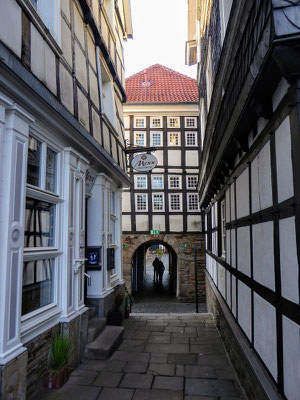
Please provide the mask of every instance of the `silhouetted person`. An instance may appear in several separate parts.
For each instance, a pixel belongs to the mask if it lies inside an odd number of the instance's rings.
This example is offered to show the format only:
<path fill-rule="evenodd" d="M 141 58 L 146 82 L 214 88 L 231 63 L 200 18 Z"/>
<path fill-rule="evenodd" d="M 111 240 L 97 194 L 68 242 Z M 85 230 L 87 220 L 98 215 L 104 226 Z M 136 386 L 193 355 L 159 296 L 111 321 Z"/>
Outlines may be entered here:
<path fill-rule="evenodd" d="M 156 256 L 152 264 L 154 269 L 154 272 L 153 281 L 158 281 L 159 277 L 159 272 L 160 262 L 158 258 Z"/>
<path fill-rule="evenodd" d="M 164 273 L 165 268 L 163 262 L 160 260 L 158 260 L 159 265 L 158 270 L 159 279 L 159 283 L 162 284 L 163 273 Z"/>

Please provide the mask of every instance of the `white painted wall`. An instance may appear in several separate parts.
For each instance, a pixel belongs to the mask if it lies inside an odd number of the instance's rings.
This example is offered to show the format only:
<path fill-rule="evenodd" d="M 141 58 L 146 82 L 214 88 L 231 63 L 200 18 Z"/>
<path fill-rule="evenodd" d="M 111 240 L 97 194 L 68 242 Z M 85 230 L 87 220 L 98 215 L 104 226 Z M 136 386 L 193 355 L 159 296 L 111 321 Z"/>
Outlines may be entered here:
<path fill-rule="evenodd" d="M 129 215 L 122 215 L 122 230 L 125 231 L 131 231 L 131 216 Z"/>
<path fill-rule="evenodd" d="M 245 333 L 247 337 L 251 340 L 251 292 L 250 288 L 240 281 L 238 281 L 238 321 L 241 327 Z"/>
<path fill-rule="evenodd" d="M 153 229 L 156 230 L 165 231 L 165 215 L 153 215 Z"/>
<path fill-rule="evenodd" d="M 186 166 L 192 166 L 197 167 L 199 164 L 199 152 L 197 151 L 192 150 L 188 150 L 185 152 L 186 162 Z"/>
<path fill-rule="evenodd" d="M 174 231 L 179 232 L 183 230 L 183 216 L 181 215 L 170 215 L 169 219 L 170 227 L 170 231 Z"/>
<path fill-rule="evenodd" d="M 21 22 L 21 8 L 16 1 L 0 0 L 0 7 L 1 11 L 0 16 L 0 39 L 19 57 L 21 57 L 21 50 L 22 40 L 21 31 L 22 27 Z"/>
<path fill-rule="evenodd" d="M 277 87 L 274 93 L 272 98 L 273 110 L 277 110 L 276 109 L 284 96 L 286 94 L 288 89 L 290 85 L 289 84 L 285 78 L 282 78 Z"/>
<path fill-rule="evenodd" d="M 122 194 L 122 211 L 125 212 L 130 212 L 131 210 L 131 209 L 130 192 L 124 191 Z"/>
<path fill-rule="evenodd" d="M 249 215 L 249 173 L 248 168 L 237 178 L 236 183 L 236 189 L 237 211 L 237 218 L 240 218 Z"/>
<path fill-rule="evenodd" d="M 258 294 L 254 293 L 254 346 L 257 351 L 262 359 L 263 360 L 273 376 L 276 381 L 277 379 L 277 347 L 276 324 L 276 312 L 275 308 L 262 298 Z"/>
<path fill-rule="evenodd" d="M 284 379 L 285 385 L 284 390 L 286 397 L 290 400 L 299 400 L 300 386 L 300 327 L 288 318 L 283 317 L 283 355 L 284 375 Z"/>
<path fill-rule="evenodd" d="M 237 248 L 238 260 L 237 264 L 238 270 L 239 270 L 248 276 L 250 276 L 250 230 L 249 226 L 245 226 L 247 227 L 241 227 L 237 229 Z"/>
<path fill-rule="evenodd" d="M 199 215 L 187 215 L 187 230 L 193 232 L 200 232 L 202 231 L 202 227 L 201 216 Z"/>
<path fill-rule="evenodd" d="M 267 287 L 275 291 L 274 261 L 274 250 L 273 227 L 273 222 L 266 222 L 262 223 L 253 225 L 253 275 L 255 280 Z"/>
<path fill-rule="evenodd" d="M 168 150 L 168 165 L 173 166 L 182 166 L 181 159 L 181 150 Z M 155 152 L 155 156 L 156 154 L 158 152 Z"/>
<path fill-rule="evenodd" d="M 149 226 L 148 215 L 136 215 L 136 227 L 137 231 L 147 231 L 149 230 Z"/>

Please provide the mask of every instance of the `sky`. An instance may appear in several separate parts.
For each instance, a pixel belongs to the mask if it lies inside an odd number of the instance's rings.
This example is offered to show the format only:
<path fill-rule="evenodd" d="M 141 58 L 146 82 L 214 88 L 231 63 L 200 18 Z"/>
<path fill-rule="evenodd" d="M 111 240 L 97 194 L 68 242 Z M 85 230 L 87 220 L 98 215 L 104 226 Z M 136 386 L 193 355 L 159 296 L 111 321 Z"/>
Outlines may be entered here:
<path fill-rule="evenodd" d="M 189 76 L 196 78 L 196 66 L 190 66 L 185 65 L 185 43 L 187 39 L 187 0 L 131 0 L 131 6 L 133 33 L 133 38 L 124 43 L 125 61 L 125 76 L 128 77 L 148 67 L 157 63 Z"/>

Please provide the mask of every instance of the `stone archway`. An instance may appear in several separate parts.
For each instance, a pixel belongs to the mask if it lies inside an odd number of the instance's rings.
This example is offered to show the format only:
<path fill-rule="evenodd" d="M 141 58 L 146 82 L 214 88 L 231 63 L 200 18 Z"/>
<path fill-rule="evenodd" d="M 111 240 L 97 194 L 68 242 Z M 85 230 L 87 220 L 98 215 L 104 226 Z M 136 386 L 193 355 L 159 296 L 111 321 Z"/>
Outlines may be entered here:
<path fill-rule="evenodd" d="M 197 260 L 198 294 L 200 303 L 205 301 L 205 276 L 204 272 L 205 266 L 204 239 L 203 235 L 199 234 L 161 234 L 157 236 L 141 234 L 123 234 L 123 275 L 128 291 L 132 294 L 132 262 L 134 254 L 139 247 L 148 242 L 156 241 L 165 243 L 173 249 L 177 256 L 177 266 L 178 284 L 177 297 L 180 302 L 193 302 L 195 299 L 195 288 L 194 255 L 193 248 L 199 249 Z"/>

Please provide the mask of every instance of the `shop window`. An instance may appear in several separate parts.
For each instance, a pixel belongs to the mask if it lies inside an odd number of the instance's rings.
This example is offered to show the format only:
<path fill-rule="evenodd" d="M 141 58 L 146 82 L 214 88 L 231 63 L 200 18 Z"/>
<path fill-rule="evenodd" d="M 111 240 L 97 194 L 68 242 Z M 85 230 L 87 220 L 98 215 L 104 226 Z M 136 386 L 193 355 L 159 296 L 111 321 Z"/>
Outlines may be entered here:
<path fill-rule="evenodd" d="M 58 245 L 60 206 L 61 200 L 58 194 L 58 153 L 46 143 L 41 141 L 30 135 L 28 147 L 26 200 L 25 215 L 23 271 L 22 304 L 22 315 L 28 314 L 54 302 L 55 302 L 55 283 L 59 251 L 59 243 Z"/>

